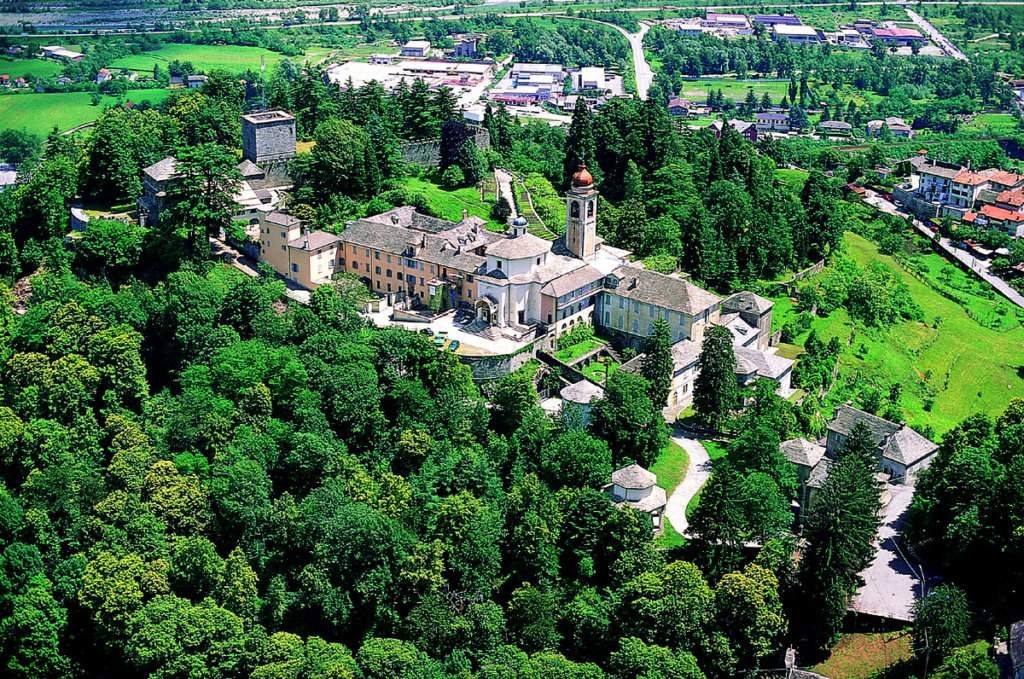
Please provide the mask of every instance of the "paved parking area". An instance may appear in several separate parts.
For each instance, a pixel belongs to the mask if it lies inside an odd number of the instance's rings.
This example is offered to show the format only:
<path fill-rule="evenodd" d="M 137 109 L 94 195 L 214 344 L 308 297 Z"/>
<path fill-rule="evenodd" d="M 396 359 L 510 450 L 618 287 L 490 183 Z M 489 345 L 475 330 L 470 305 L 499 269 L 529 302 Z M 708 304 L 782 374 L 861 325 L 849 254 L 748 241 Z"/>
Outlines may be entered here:
<path fill-rule="evenodd" d="M 913 486 L 889 484 L 886 489 L 892 497 L 883 512 L 882 523 L 875 543 L 876 553 L 871 565 L 860 574 L 865 583 L 858 591 L 851 604 L 850 610 L 885 618 L 907 621 L 912 621 L 912 608 L 915 600 L 922 595 L 922 574 L 925 580 L 923 590 L 928 591 L 931 576 L 927 569 L 922 572 L 922 566 L 910 560 L 909 555 L 897 544 L 914 491 Z"/>

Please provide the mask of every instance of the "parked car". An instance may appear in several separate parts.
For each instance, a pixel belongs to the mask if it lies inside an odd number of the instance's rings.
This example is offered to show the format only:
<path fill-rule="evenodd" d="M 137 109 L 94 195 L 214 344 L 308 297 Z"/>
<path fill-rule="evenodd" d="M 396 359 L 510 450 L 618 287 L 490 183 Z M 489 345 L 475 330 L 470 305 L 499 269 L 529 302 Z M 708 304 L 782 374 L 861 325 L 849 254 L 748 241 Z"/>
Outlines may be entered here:
<path fill-rule="evenodd" d="M 434 335 L 434 332 L 432 328 L 428 327 L 427 327 L 420 330 L 420 333 L 429 337 Z"/>
<path fill-rule="evenodd" d="M 934 225 L 933 225 L 928 228 L 934 233 L 938 233 L 939 231 L 939 227 Z"/>
<path fill-rule="evenodd" d="M 454 353 L 459 347 L 461 343 L 457 340 L 452 340 L 449 345 L 448 348 L 449 351 Z"/>

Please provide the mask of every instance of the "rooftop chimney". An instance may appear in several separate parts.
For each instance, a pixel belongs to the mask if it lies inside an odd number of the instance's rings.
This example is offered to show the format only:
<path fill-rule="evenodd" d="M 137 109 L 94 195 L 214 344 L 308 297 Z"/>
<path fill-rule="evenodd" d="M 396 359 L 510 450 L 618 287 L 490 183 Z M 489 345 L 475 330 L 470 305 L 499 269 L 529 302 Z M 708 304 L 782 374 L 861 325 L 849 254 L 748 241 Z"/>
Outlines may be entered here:
<path fill-rule="evenodd" d="M 465 222 L 468 220 L 468 209 L 464 208 L 463 207 L 463 212 L 462 221 Z"/>

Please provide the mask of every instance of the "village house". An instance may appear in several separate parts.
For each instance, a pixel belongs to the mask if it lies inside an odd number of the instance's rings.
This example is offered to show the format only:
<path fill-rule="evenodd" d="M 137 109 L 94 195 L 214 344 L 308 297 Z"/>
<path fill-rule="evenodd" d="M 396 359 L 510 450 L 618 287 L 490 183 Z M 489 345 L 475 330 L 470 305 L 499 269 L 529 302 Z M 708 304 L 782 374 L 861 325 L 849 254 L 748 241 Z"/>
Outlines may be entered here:
<path fill-rule="evenodd" d="M 60 59 L 66 59 L 75 62 L 79 62 L 84 57 L 83 53 L 77 52 L 58 45 L 46 46 L 42 47 L 42 56 L 49 58 Z"/>
<path fill-rule="evenodd" d="M 883 28 L 871 27 L 868 32 L 871 39 L 874 41 L 893 42 L 899 46 L 921 45 L 927 40 L 918 30 L 909 28 Z"/>
<path fill-rule="evenodd" d="M 894 483 L 905 483 L 930 464 L 938 449 L 937 445 L 909 427 L 904 422 L 894 423 L 853 407 L 851 401 L 836 407 L 833 419 L 828 423 L 825 447 L 827 457 L 834 459 L 837 453 L 857 423 L 862 423 L 867 427 L 879 459 L 878 467 L 881 472 L 886 472 Z"/>
<path fill-rule="evenodd" d="M 106 82 L 114 77 L 110 70 L 105 68 L 101 68 L 98 72 L 95 81 L 98 85 Z"/>
<path fill-rule="evenodd" d="M 332 275 L 336 272 L 340 240 L 338 236 L 320 230 L 311 232 L 295 217 L 284 212 L 276 211 L 261 217 L 260 223 L 260 260 L 269 263 L 279 274 L 308 289 L 313 289 L 322 284 L 330 281 Z"/>
<path fill-rule="evenodd" d="M 716 120 L 707 128 L 715 134 L 716 138 L 720 138 L 724 130 L 727 126 L 739 132 L 744 139 L 752 142 L 756 142 L 758 138 L 758 130 L 755 123 L 735 119 L 731 119 L 727 121 Z"/>
<path fill-rule="evenodd" d="M 669 114 L 673 116 L 688 116 L 692 104 L 689 100 L 676 96 L 669 100 L 668 107 Z"/>
<path fill-rule="evenodd" d="M 757 130 L 764 131 L 789 132 L 790 128 L 789 115 L 785 113 L 773 112 L 757 112 L 755 115 L 755 125 Z"/>
<path fill-rule="evenodd" d="M 872 136 L 878 136 L 884 127 L 888 128 L 893 136 L 903 138 L 911 138 L 915 134 L 911 127 L 902 118 L 896 117 L 887 117 L 884 119 L 877 119 L 869 121 L 866 125 L 867 133 Z"/>
<path fill-rule="evenodd" d="M 818 124 L 824 134 L 837 135 L 848 135 L 852 133 L 852 126 L 850 123 L 842 121 L 824 121 Z"/>
<path fill-rule="evenodd" d="M 208 76 L 204 75 L 190 75 L 186 77 L 186 84 L 188 89 L 198 89 L 202 87 L 208 79 Z"/>

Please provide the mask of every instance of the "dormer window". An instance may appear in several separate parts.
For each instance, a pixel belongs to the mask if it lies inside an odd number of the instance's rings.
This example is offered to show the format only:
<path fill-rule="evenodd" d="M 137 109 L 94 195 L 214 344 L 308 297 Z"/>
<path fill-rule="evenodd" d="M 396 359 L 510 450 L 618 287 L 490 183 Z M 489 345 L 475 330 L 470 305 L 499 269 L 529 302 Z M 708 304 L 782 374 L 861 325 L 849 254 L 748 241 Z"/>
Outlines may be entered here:
<path fill-rule="evenodd" d="M 498 271 L 502 269 L 502 263 L 499 259 L 496 263 Z"/>

